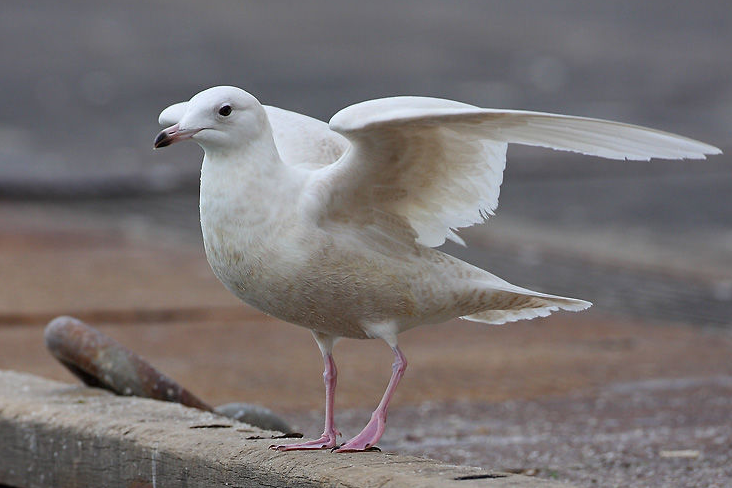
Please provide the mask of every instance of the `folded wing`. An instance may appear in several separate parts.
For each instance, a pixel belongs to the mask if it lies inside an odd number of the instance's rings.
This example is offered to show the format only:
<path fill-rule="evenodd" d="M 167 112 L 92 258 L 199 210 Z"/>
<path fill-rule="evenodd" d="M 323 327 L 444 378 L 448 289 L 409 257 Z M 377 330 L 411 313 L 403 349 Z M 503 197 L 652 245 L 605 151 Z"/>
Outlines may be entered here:
<path fill-rule="evenodd" d="M 282 160 L 288 165 L 299 166 L 310 169 L 316 169 L 334 162 L 339 159 L 349 145 L 347 139 L 341 135 L 331 130 L 325 122 L 294 112 L 270 106 L 263 106 L 270 122 L 276 146 Z"/>

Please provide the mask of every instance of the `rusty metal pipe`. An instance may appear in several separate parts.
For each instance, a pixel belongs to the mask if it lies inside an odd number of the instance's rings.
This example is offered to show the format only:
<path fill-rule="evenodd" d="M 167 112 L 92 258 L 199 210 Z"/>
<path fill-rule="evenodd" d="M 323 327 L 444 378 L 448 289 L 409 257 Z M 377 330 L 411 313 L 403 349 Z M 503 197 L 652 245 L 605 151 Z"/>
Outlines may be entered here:
<path fill-rule="evenodd" d="M 142 358 L 110 337 L 74 318 L 66 316 L 54 318 L 46 327 L 44 336 L 46 345 L 51 354 L 87 385 L 104 388 L 121 395 L 131 395 L 178 403 L 191 407 L 207 411 L 214 411 L 214 409 L 174 381 L 160 372 Z"/>

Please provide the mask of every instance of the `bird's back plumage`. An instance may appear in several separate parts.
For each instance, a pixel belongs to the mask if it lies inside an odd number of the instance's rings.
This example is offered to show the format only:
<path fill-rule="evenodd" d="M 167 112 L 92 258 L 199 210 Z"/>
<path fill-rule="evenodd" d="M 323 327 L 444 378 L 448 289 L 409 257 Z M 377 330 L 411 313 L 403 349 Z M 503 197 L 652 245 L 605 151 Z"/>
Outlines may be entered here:
<path fill-rule="evenodd" d="M 275 107 L 265 105 L 264 108 L 271 126 L 275 144 L 282 160 L 285 164 L 310 169 L 317 169 L 333 163 L 340 158 L 347 148 L 349 144 L 346 138 L 330 129 L 327 123 L 321 121 L 305 115 Z"/>

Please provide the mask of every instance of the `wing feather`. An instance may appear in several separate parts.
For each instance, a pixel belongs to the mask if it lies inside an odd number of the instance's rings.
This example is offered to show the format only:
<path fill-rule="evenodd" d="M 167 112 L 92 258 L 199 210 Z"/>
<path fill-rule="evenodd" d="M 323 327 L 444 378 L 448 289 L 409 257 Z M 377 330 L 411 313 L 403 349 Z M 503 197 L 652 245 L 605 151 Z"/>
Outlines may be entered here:
<path fill-rule="evenodd" d="M 462 243 L 455 229 L 481 222 L 496 209 L 509 143 L 546 147 L 614 159 L 647 160 L 651 158 L 680 159 L 684 158 L 701 159 L 707 154 L 719 154 L 719 149 L 697 141 L 665 132 L 611 121 L 538 112 L 479 108 L 454 101 L 421 97 L 397 97 L 367 101 L 345 108 L 332 117 L 329 128 L 345 136 L 351 146 L 335 163 L 324 168 L 319 177 L 328 189 L 323 206 L 323 219 L 348 219 L 360 225 L 374 225 L 373 209 L 396 216 L 416 233 L 416 243 L 437 247 L 447 238 Z M 402 228 L 399 235 L 407 235 Z"/>
<path fill-rule="evenodd" d="M 350 144 L 346 138 L 330 129 L 327 123 L 298 113 L 270 106 L 263 106 L 271 125 L 275 143 L 281 158 L 286 164 L 300 166 L 305 168 L 316 169 L 331 164 L 340 158 Z"/>

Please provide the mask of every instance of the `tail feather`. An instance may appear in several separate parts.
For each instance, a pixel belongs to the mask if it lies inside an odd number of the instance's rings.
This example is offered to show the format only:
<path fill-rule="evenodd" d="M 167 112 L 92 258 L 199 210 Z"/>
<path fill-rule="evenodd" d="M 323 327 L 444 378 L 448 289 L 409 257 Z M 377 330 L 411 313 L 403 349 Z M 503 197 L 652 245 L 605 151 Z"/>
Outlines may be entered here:
<path fill-rule="evenodd" d="M 496 325 L 521 320 L 547 316 L 551 313 L 559 310 L 580 311 L 589 308 L 592 304 L 586 301 L 577 299 L 545 294 L 509 285 L 506 289 L 496 290 L 492 295 L 484 310 L 460 317 L 464 319 Z"/>

